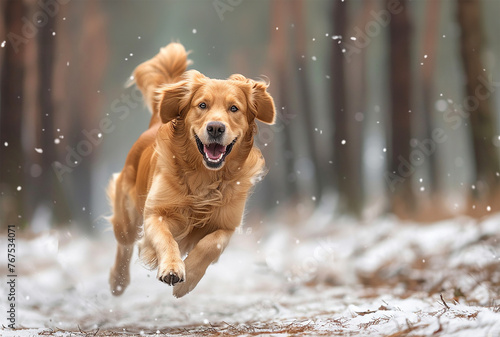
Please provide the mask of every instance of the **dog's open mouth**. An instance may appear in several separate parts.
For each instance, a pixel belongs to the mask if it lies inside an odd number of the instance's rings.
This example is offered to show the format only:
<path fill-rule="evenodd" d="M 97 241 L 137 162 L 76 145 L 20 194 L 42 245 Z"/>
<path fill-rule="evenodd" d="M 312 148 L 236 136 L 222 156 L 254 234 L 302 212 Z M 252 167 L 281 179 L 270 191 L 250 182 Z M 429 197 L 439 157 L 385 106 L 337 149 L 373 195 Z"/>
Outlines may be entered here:
<path fill-rule="evenodd" d="M 216 169 L 221 167 L 226 157 L 231 151 L 237 139 L 236 137 L 230 144 L 226 146 L 216 142 L 205 144 L 201 141 L 196 134 L 195 137 L 198 149 L 203 156 L 206 166 L 212 169 Z"/>

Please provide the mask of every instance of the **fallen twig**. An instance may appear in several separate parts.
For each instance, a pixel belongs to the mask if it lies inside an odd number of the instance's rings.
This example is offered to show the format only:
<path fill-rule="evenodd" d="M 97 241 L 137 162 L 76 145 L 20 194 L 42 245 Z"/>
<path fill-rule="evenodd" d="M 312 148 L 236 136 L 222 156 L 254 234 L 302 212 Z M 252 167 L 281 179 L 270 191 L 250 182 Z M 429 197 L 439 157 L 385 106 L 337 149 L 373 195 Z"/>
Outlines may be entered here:
<path fill-rule="evenodd" d="M 450 308 L 445 301 L 442 294 L 440 294 L 440 297 L 443 304 L 446 308 L 447 309 L 449 310 Z"/>

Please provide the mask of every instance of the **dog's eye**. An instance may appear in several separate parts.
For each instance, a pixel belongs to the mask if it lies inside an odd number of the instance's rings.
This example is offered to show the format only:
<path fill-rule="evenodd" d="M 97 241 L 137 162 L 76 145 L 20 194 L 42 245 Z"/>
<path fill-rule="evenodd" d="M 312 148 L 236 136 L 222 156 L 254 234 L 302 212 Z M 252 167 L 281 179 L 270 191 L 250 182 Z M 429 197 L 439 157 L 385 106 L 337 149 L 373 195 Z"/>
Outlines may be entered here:
<path fill-rule="evenodd" d="M 207 107 L 206 103 L 204 102 L 203 102 L 198 105 L 200 109 L 206 109 Z"/>
<path fill-rule="evenodd" d="M 234 104 L 232 107 L 231 105 L 230 111 L 233 112 L 237 112 L 239 110 L 238 107 L 237 108 Z"/>

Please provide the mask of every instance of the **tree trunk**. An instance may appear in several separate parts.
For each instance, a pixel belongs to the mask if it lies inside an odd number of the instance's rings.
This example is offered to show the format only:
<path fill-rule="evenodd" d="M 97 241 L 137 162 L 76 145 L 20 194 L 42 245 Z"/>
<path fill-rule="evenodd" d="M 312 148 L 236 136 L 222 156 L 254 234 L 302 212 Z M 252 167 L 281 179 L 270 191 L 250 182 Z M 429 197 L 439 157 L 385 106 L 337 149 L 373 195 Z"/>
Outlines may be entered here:
<path fill-rule="evenodd" d="M 426 23 L 423 36 L 423 53 L 428 56 L 424 59 L 422 68 L 423 102 L 423 113 L 425 133 L 424 137 L 427 139 L 432 139 L 432 131 L 434 127 L 433 119 L 434 105 L 432 93 L 433 93 L 433 79 L 437 57 L 437 40 L 439 32 L 439 27 L 440 9 L 441 3 L 438 1 L 428 1 L 425 3 L 426 9 L 425 15 Z M 426 183 L 428 191 L 432 196 L 439 191 L 438 181 L 439 183 L 439 169 L 435 153 L 426 158 L 429 171 L 429 181 Z"/>
<path fill-rule="evenodd" d="M 83 13 L 78 30 L 75 34 L 80 34 L 80 39 L 77 45 L 78 55 L 74 55 L 78 66 L 72 66 L 72 78 L 76 77 L 75 84 L 70 90 L 71 105 L 72 113 L 78 118 L 71 126 L 71 134 L 75 136 L 73 146 L 74 147 L 83 142 L 88 140 L 83 132 L 91 132 L 99 127 L 99 120 L 102 116 L 101 109 L 103 101 L 103 96 L 100 92 L 102 83 L 102 76 L 105 72 L 108 56 L 107 25 L 107 19 L 101 8 L 100 1 L 94 0 L 83 1 Z M 100 144 L 96 145 L 92 144 L 90 154 L 82 157 L 79 164 L 67 178 L 74 186 L 78 186 L 79 193 L 73 195 L 72 209 L 74 218 L 90 230 L 92 226 L 92 217 L 90 213 L 92 185 L 93 162 L 99 149 Z M 96 51 L 87 55 L 86 50 L 93 49 Z"/>
<path fill-rule="evenodd" d="M 297 82 L 298 86 L 298 90 L 301 94 L 299 100 L 299 116 L 304 123 L 303 129 L 305 136 L 302 140 L 306 142 L 308 155 L 312 163 L 313 168 L 311 185 L 312 189 L 312 193 L 319 201 L 323 192 L 323 187 L 327 179 L 321 174 L 320 164 L 321 162 L 318 155 L 315 137 L 314 124 L 315 116 L 311 102 L 310 83 L 308 75 L 307 58 L 307 48 L 305 11 L 304 0 L 294 0 L 292 10 L 293 20 L 295 27 L 296 36 L 295 41 L 296 45 L 296 49 L 294 53 L 295 59 L 295 66 L 299 68 Z"/>
<path fill-rule="evenodd" d="M 12 224 L 19 225 L 23 220 L 19 217 L 22 213 L 22 203 L 24 196 L 24 165 L 23 150 L 21 142 L 21 134 L 23 103 L 24 51 L 24 45 L 18 45 L 16 50 L 8 37 L 7 42 L 3 50 L 3 57 L 1 77 L 0 102 L 0 179 L 0 221 L 2 225 Z M 21 37 L 22 18 L 26 12 L 23 1 L 9 0 L 4 3 L 3 20 L 5 27 L 4 31 Z"/>
<path fill-rule="evenodd" d="M 335 181 L 337 192 L 339 196 L 339 204 L 341 207 L 345 203 L 346 191 L 350 188 L 347 181 L 348 169 L 345 158 L 348 156 L 345 146 L 341 143 L 348 138 L 346 126 L 347 121 L 346 110 L 346 93 L 345 78 L 344 55 L 337 44 L 337 40 L 334 40 L 331 61 L 332 101 L 333 123 L 334 137 L 333 152 Z M 346 26 L 347 4 L 336 0 L 333 5 L 333 30 L 332 34 L 342 37 L 346 37 Z"/>
<path fill-rule="evenodd" d="M 466 80 L 466 90 L 465 111 L 470 113 L 470 123 L 472 130 L 472 137 L 476 171 L 475 174 L 476 186 L 471 195 L 472 202 L 488 202 L 497 191 L 499 183 L 495 173 L 500 172 L 498 152 L 493 143 L 496 134 L 495 122 L 490 103 L 492 90 L 483 84 L 489 81 L 482 65 L 481 57 L 483 38 L 480 0 L 458 0 L 458 20 L 461 31 L 460 46 Z"/>
<path fill-rule="evenodd" d="M 275 101 L 277 108 L 277 113 L 280 113 L 283 106 L 287 109 L 293 109 L 290 105 L 289 91 L 287 77 L 287 71 L 286 67 L 287 63 L 286 57 L 286 33 L 287 29 L 286 24 L 285 14 L 287 10 L 287 3 L 283 0 L 277 0 L 272 2 L 271 16 L 274 20 L 271 21 L 271 56 L 275 71 L 275 75 L 277 79 L 277 93 Z M 283 196 L 291 202 L 295 202 L 298 195 L 297 175 L 295 171 L 295 162 L 293 146 L 293 141 L 291 133 L 291 125 L 285 125 L 282 131 L 283 139 L 283 166 L 282 170 L 284 174 L 283 180 Z"/>
<path fill-rule="evenodd" d="M 392 211 L 402 217 L 412 216 L 415 211 L 415 196 L 412 186 L 412 175 L 416 167 L 425 159 L 411 156 L 410 140 L 412 132 L 411 125 L 411 57 L 410 53 L 411 39 L 411 29 L 406 0 L 400 0 L 402 11 L 396 15 L 392 15 L 389 27 L 389 39 L 390 43 L 389 62 L 390 113 L 392 122 L 390 140 L 388 141 L 390 155 L 389 172 L 398 176 L 398 180 L 389 185 L 390 196 Z M 391 0 L 387 0 L 387 7 L 390 7 Z"/>
<path fill-rule="evenodd" d="M 57 151 L 55 160 L 64 163 L 68 153 L 67 146 L 82 152 L 77 166 L 62 176 L 63 181 L 54 179 L 53 189 L 54 211 L 54 222 L 58 224 L 76 221 L 88 230 L 92 229 L 91 199 L 92 185 L 93 161 L 101 145 L 97 137 L 99 126 L 99 121 L 102 116 L 102 105 L 104 96 L 101 92 L 102 74 L 105 73 L 108 56 L 108 48 L 106 24 L 107 18 L 103 13 L 99 2 L 95 0 L 90 0 L 83 2 L 77 2 L 70 6 L 61 6 L 61 13 L 58 17 L 68 16 L 72 18 L 70 27 L 64 19 L 58 21 L 57 46 L 53 69 L 52 88 L 53 122 L 55 127 L 62 131 L 55 133 L 54 138 L 64 134 L 61 144 L 53 146 Z M 96 52 L 90 53 L 85 52 L 91 49 Z M 78 189 L 78 193 L 73 192 Z"/>
<path fill-rule="evenodd" d="M 349 181 L 345 191 L 347 202 L 347 208 L 349 212 L 355 215 L 361 215 L 364 203 L 363 160 L 363 131 L 365 123 L 364 118 L 366 109 L 367 83 L 366 73 L 367 69 L 366 64 L 366 48 L 360 48 L 359 53 L 350 55 L 344 59 L 345 75 L 345 84 L 348 97 L 344 111 L 346 115 L 346 123 L 345 127 L 348 133 L 347 143 L 344 145 L 349 155 L 342 159 L 346 162 Z M 350 31 L 354 31 L 354 27 L 366 27 L 367 23 L 373 19 L 370 14 L 374 3 L 370 1 L 365 1 L 359 8 L 348 25 Z M 349 37 L 349 33 L 348 36 L 344 36 L 344 43 Z"/>
<path fill-rule="evenodd" d="M 339 197 L 339 207 L 341 211 L 358 216 L 361 210 L 362 204 L 361 179 L 361 136 L 359 131 L 361 126 L 356 124 L 355 117 L 356 109 L 361 108 L 358 103 L 350 102 L 347 89 L 349 84 L 351 88 L 360 82 L 355 79 L 347 80 L 346 69 L 356 76 L 362 76 L 362 72 L 355 71 L 352 65 L 348 65 L 343 44 L 338 45 L 338 40 L 334 40 L 332 47 L 331 69 L 332 73 L 332 108 L 334 116 L 333 122 L 334 138 L 333 151 L 336 187 Z M 333 7 L 333 35 L 341 36 L 345 43 L 347 38 L 347 3 L 342 1 L 335 1 Z M 356 64 L 362 63 L 362 57 L 356 56 Z M 349 58 L 349 62 L 354 61 Z"/>
<path fill-rule="evenodd" d="M 51 166 L 55 159 L 55 147 L 54 140 L 55 136 L 54 119 L 55 119 L 54 112 L 52 85 L 55 42 L 55 38 L 52 34 L 55 22 L 54 18 L 49 17 L 47 24 L 40 28 L 37 35 L 38 51 L 38 76 L 37 99 L 39 114 L 38 134 L 37 145 L 43 150 L 43 154 L 39 155 L 39 163 L 42 168 L 41 176 L 37 178 L 36 187 L 32 192 L 33 201 L 31 203 L 31 207 L 42 205 L 49 207 L 50 209 L 59 207 L 55 202 L 54 195 L 54 173 Z"/>

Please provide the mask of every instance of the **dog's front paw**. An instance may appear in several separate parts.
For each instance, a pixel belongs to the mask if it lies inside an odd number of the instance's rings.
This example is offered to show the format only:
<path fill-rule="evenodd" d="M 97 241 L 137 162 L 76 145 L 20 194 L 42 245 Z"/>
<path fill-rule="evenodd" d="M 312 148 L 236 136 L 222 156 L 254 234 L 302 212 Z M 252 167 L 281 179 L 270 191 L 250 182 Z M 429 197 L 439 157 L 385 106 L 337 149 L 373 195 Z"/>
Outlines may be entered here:
<path fill-rule="evenodd" d="M 186 282 L 180 283 L 175 285 L 173 289 L 173 295 L 178 298 L 182 297 L 191 292 L 197 285 L 201 279 L 205 272 L 201 272 L 194 267 L 191 262 L 187 260 L 186 265 L 187 271 L 187 275 Z"/>
<path fill-rule="evenodd" d="M 158 271 L 157 277 L 160 281 L 172 286 L 181 282 L 184 282 L 185 278 L 185 269 L 184 262 L 180 260 L 180 262 L 164 264 L 159 266 Z"/>
<path fill-rule="evenodd" d="M 185 282 L 175 285 L 175 287 L 173 289 L 173 295 L 177 298 L 178 298 L 182 297 L 190 292 L 193 288 L 190 282 Z"/>

